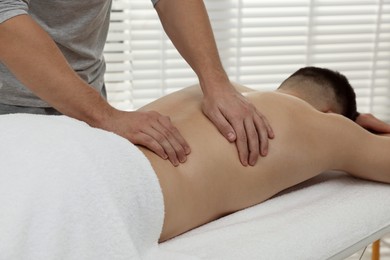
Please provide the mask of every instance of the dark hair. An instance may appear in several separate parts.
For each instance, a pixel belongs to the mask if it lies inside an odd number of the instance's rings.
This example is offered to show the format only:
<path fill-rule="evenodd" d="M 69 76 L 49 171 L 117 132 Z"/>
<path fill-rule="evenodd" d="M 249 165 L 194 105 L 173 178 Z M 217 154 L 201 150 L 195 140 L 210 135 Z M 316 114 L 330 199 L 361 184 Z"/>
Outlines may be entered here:
<path fill-rule="evenodd" d="M 339 72 L 328 69 L 315 67 L 305 67 L 300 69 L 295 72 L 287 79 L 297 76 L 302 76 L 312 81 L 317 85 L 324 88 L 330 88 L 335 93 L 337 103 L 341 105 L 342 109 L 342 115 L 354 121 L 360 113 L 357 112 L 356 97 L 353 87 L 350 84 L 347 78 Z"/>

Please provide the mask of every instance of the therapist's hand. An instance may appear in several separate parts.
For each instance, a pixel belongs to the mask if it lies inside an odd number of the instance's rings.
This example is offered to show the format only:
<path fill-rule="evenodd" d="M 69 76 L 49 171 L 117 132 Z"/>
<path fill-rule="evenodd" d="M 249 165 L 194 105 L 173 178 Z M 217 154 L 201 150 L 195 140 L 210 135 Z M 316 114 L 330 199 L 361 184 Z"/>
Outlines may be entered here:
<path fill-rule="evenodd" d="M 115 109 L 96 91 L 76 74 L 51 37 L 29 15 L 18 15 L 0 24 L 0 59 L 15 76 L 35 94 L 65 115 L 85 122 L 92 126 L 116 133 L 134 143 L 147 147 L 161 157 L 169 160 L 175 165 L 185 161 L 190 150 L 188 145 L 180 134 L 167 117 L 163 116 L 156 112 L 126 112 Z"/>
<path fill-rule="evenodd" d="M 257 162 L 259 155 L 266 156 L 268 152 L 268 139 L 275 137 L 272 129 L 266 118 L 240 93 L 236 91 L 234 87 L 229 83 L 229 87 L 220 88 L 220 91 L 208 91 L 204 96 L 202 105 L 202 109 L 204 113 L 214 124 L 225 138 L 231 142 L 235 142 L 242 165 L 247 166 L 248 164 L 252 166 Z"/>
<path fill-rule="evenodd" d="M 173 126 L 169 117 L 160 114 L 154 111 L 137 111 L 133 112 L 117 111 L 111 118 L 111 122 L 110 131 L 111 131 L 129 140 L 135 144 L 144 146 L 155 153 L 163 159 L 168 159 L 175 166 L 185 162 L 188 154 L 190 153 L 190 148 L 188 144 L 179 132 L 177 128 Z"/>

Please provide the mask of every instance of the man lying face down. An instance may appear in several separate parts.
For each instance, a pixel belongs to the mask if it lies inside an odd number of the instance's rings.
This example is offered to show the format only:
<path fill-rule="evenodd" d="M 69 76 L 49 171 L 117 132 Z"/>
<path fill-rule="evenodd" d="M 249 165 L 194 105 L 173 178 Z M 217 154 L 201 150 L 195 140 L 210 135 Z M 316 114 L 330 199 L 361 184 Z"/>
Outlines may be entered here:
<path fill-rule="evenodd" d="M 390 138 L 372 134 L 353 122 L 359 115 L 356 110 L 355 95 L 346 78 L 340 74 L 326 69 L 307 67 L 299 70 L 282 83 L 279 89 L 273 92 L 258 92 L 242 86 L 235 86 L 269 119 L 276 137 L 270 141 L 268 157 L 260 158 L 255 166 L 244 166 L 239 162 L 234 145 L 227 142 L 213 125 L 201 112 L 202 94 L 196 86 L 184 89 L 164 97 L 140 109 L 142 111 L 155 110 L 170 117 L 173 123 L 187 140 L 192 150 L 187 162 L 175 168 L 169 161 L 162 159 L 144 147 L 139 147 L 150 161 L 158 177 L 163 193 L 165 208 L 165 217 L 160 241 L 164 241 L 196 227 L 228 214 L 264 201 L 283 190 L 329 170 L 341 170 L 357 177 L 380 182 L 390 183 Z M 374 118 L 375 129 L 390 132 L 390 127 Z"/>
<path fill-rule="evenodd" d="M 326 69 L 314 67 L 306 67 L 298 70 L 286 79 L 279 87 L 277 91 L 295 96 L 305 101 L 321 112 L 328 113 L 335 113 L 340 114 L 354 121 L 355 121 L 358 116 L 355 92 L 345 76 L 337 72 Z"/>
<path fill-rule="evenodd" d="M 347 78 L 338 72 L 327 69 L 314 67 L 306 67 L 298 70 L 290 76 L 279 86 L 278 91 L 296 96 L 304 100 L 320 111 L 326 113 L 335 113 L 340 114 L 354 121 L 361 126 L 372 132 L 385 134 L 390 132 L 390 126 L 377 118 L 371 114 L 361 114 L 357 112 L 356 101 L 356 96 L 354 91 Z"/>
<path fill-rule="evenodd" d="M 390 129 L 389 125 L 379 120 L 371 114 L 361 114 L 356 111 L 356 99 L 355 92 L 345 76 L 337 72 L 327 69 L 312 67 L 306 67 L 300 69 L 294 73 L 282 83 L 278 90 L 288 94 L 294 95 L 304 100 L 320 111 L 326 113 L 331 112 L 341 114 L 357 123 L 368 130 L 378 133 L 388 133 Z"/>

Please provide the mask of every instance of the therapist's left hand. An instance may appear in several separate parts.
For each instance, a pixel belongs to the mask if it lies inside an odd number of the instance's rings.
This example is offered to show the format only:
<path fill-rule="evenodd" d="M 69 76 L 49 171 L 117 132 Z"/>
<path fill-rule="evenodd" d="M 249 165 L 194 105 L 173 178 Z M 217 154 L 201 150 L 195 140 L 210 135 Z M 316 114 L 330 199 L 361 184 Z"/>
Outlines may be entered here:
<path fill-rule="evenodd" d="M 242 165 L 247 166 L 248 164 L 252 166 L 256 164 L 259 155 L 266 156 L 268 152 L 268 139 L 275 137 L 270 125 L 265 116 L 260 113 L 252 103 L 251 103 L 229 83 L 228 86 L 216 89 L 208 89 L 207 94 L 205 91 L 202 105 L 202 109 L 204 113 L 214 124 L 225 138 L 231 142 L 235 142 Z"/>

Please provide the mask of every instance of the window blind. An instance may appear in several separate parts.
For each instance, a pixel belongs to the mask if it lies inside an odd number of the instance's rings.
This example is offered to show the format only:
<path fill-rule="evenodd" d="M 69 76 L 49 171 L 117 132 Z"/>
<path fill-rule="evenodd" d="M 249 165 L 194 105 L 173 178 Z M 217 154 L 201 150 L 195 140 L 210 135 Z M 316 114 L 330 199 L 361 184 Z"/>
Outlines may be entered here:
<path fill-rule="evenodd" d="M 314 66 L 325 67 L 339 71 L 348 77 L 357 94 L 358 108 L 360 112 L 371 112 L 382 119 L 390 122 L 390 0 L 278 0 L 268 1 L 246 0 L 205 0 L 215 35 L 222 62 L 231 80 L 258 90 L 273 90 L 289 75 L 302 66 Z M 109 102 L 119 109 L 133 110 L 157 98 L 197 82 L 196 76 L 175 49 L 163 31 L 157 15 L 149 0 L 114 0 L 109 33 L 105 53 L 107 64 L 106 83 L 108 91 Z"/>

